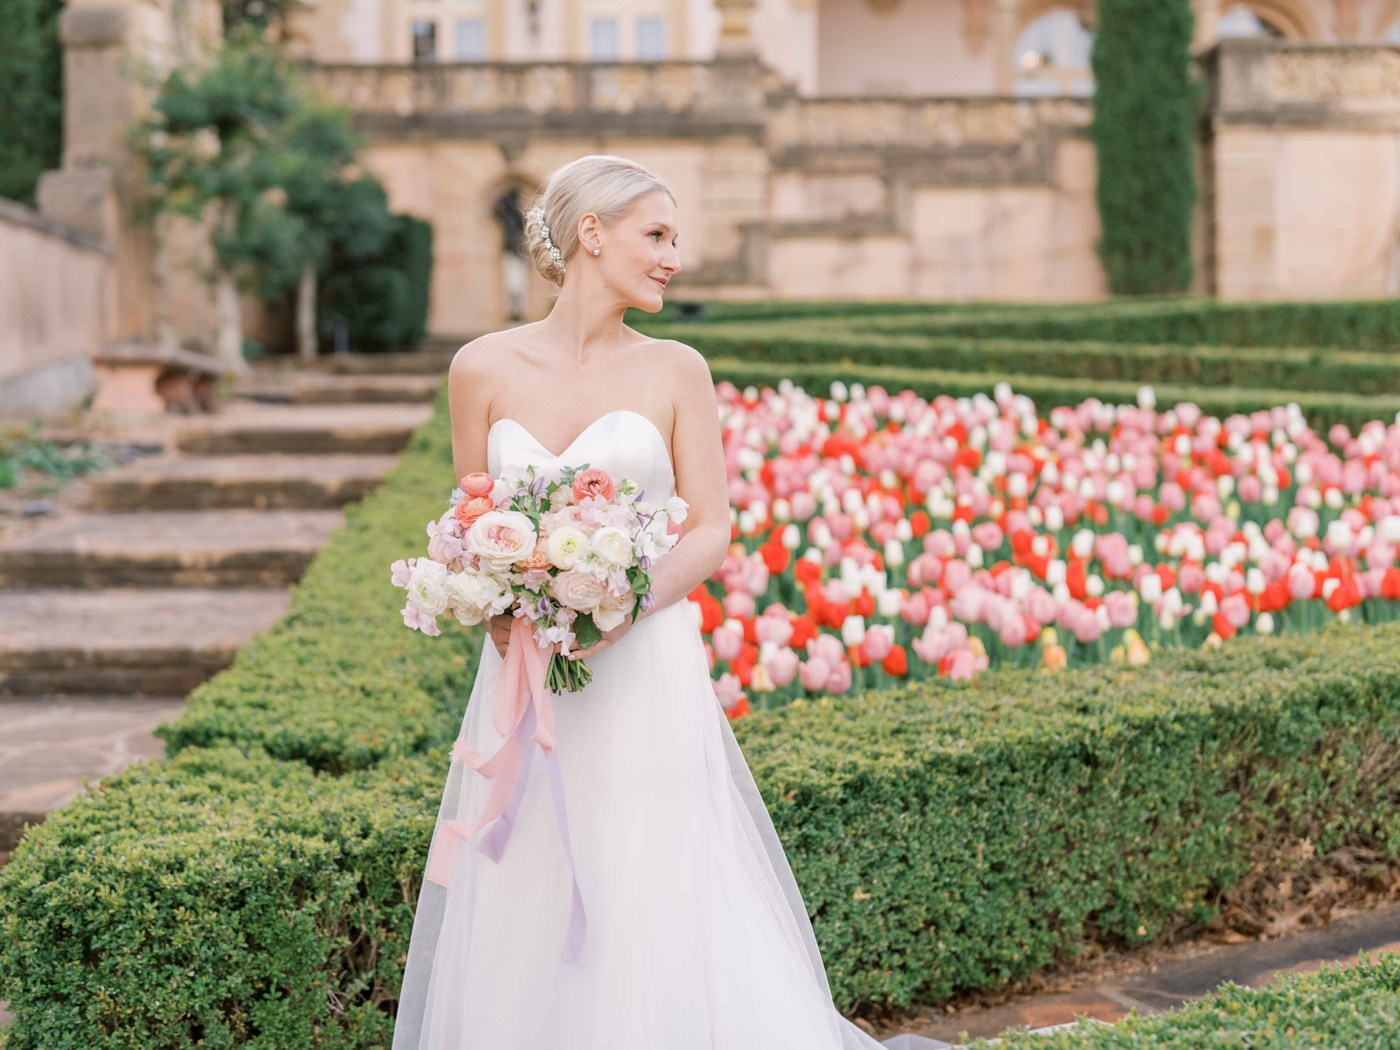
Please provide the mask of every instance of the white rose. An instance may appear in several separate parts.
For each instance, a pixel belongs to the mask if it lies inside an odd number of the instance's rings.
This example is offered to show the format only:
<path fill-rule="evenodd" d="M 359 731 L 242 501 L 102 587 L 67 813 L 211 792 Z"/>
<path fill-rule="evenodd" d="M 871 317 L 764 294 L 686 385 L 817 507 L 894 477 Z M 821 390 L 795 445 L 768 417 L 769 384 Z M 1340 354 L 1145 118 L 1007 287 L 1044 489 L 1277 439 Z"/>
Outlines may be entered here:
<path fill-rule="evenodd" d="M 590 541 L 594 555 L 607 565 L 626 568 L 632 561 L 632 541 L 626 530 L 613 526 L 604 526 L 597 529 L 593 534 Z"/>
<path fill-rule="evenodd" d="M 449 571 L 446 566 L 426 558 L 421 558 L 416 561 L 407 586 L 408 600 L 426 616 L 434 617 L 444 612 L 448 605 L 448 593 Z"/>
<path fill-rule="evenodd" d="M 504 611 L 503 605 L 508 605 L 511 594 L 495 577 L 487 574 L 471 572 L 453 573 L 448 581 L 447 590 L 450 604 L 459 622 L 468 626 L 478 623 L 486 617 Z"/>
<path fill-rule="evenodd" d="M 573 568 L 589 551 L 589 538 L 582 530 L 566 524 L 549 533 L 546 548 L 551 563 L 557 568 L 566 571 Z"/>
<path fill-rule="evenodd" d="M 602 631 L 606 632 L 618 626 L 627 618 L 636 602 L 636 595 L 629 591 L 621 600 L 609 594 L 593 613 L 593 619 L 597 627 Z"/>
<path fill-rule="evenodd" d="M 488 511 L 473 523 L 467 535 L 467 548 L 489 565 L 503 569 L 516 561 L 528 557 L 536 542 L 536 531 L 529 517 L 517 511 Z"/>

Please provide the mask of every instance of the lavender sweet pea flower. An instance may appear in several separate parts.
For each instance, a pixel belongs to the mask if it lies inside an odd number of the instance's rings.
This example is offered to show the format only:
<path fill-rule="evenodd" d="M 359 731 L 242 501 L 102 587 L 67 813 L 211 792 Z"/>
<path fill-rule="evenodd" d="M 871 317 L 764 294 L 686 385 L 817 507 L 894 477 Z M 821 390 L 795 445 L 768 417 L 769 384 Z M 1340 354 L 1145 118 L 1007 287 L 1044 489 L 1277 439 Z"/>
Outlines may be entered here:
<path fill-rule="evenodd" d="M 639 567 L 644 571 L 648 571 L 652 565 L 652 559 L 646 555 L 642 555 L 639 559 Z"/>
<path fill-rule="evenodd" d="M 640 604 L 642 613 L 648 612 L 657 604 L 653 592 L 649 591 L 641 596 Z"/>

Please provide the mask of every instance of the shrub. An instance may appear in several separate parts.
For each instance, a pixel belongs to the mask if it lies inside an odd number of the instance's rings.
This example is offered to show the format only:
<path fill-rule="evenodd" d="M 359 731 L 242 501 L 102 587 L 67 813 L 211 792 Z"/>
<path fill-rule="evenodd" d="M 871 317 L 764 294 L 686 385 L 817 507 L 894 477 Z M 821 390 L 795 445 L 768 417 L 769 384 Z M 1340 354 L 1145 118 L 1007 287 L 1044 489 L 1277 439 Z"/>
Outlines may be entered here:
<path fill-rule="evenodd" d="M 1076 1029 L 1037 1034 L 1023 1031 L 1008 1035 L 1000 1045 L 1007 1050 L 1112 1050 L 1116 1048 L 1172 1048 L 1190 1050 L 1205 1046 L 1248 1047 L 1254 1050 L 1288 1050 L 1301 1046 L 1345 1047 L 1349 1050 L 1377 1050 L 1394 1047 L 1400 1023 L 1400 954 L 1385 953 L 1350 967 L 1327 965 L 1319 973 L 1306 975 L 1284 974 L 1277 983 L 1257 990 L 1227 984 L 1212 995 L 1172 1013 L 1146 1017 L 1134 1015 L 1113 1026 L 1082 1024 Z M 985 1047 L 992 1044 L 980 1040 L 972 1046 Z"/>
<path fill-rule="evenodd" d="M 1097 33 L 1091 59 L 1096 85 L 1091 136 L 1096 148 L 1098 174 L 1096 195 L 1103 233 L 1098 248 L 1111 291 L 1120 294 L 1155 294 L 1186 290 L 1192 278 L 1191 228 L 1197 193 L 1194 177 L 1194 138 L 1198 92 L 1191 75 L 1192 12 L 1190 0 L 1099 0 Z"/>
<path fill-rule="evenodd" d="M 332 253 L 332 262 L 323 280 L 321 300 L 323 317 L 328 322 L 338 317 L 347 325 L 351 349 L 362 352 L 384 352 L 412 347 L 425 338 L 433 261 L 431 224 L 412 216 L 395 214 L 390 232 L 382 248 L 367 254 L 355 254 L 342 245 Z"/>
<path fill-rule="evenodd" d="M 57 22 L 62 8 L 59 0 L 12 0 L 5 7 L 4 32 L 0 34 L 0 195 L 33 206 L 38 180 L 44 171 L 60 165 L 63 134 L 63 64 Z"/>

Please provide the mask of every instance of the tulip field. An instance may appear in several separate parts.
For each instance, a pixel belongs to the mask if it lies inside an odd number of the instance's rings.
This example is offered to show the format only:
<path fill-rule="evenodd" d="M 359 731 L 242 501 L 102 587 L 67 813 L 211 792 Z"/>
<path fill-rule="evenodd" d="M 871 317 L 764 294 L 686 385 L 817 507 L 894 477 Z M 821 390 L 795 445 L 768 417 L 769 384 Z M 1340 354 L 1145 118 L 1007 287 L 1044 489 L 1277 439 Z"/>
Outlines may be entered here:
<path fill-rule="evenodd" d="M 1035 667 L 1047 672 L 1107 661 L 1145 665 L 1164 647 L 1220 646 L 1242 635 L 1305 631 L 1329 622 L 1372 623 L 1400 615 L 1400 424 L 1368 423 L 1354 433 L 1341 423 L 1317 434 L 1295 404 L 1216 418 L 1190 402 L 1158 407 L 1152 387 L 1142 387 L 1134 404 L 1114 405 L 1091 399 L 1044 413 L 1005 383 L 970 397 L 934 396 L 838 382 L 818 397 L 788 383 L 743 389 L 717 384 L 729 479 L 733 538 L 728 559 L 713 579 L 690 595 L 713 665 L 717 692 L 731 717 L 807 698 L 933 676 L 966 681 L 991 666 Z"/>

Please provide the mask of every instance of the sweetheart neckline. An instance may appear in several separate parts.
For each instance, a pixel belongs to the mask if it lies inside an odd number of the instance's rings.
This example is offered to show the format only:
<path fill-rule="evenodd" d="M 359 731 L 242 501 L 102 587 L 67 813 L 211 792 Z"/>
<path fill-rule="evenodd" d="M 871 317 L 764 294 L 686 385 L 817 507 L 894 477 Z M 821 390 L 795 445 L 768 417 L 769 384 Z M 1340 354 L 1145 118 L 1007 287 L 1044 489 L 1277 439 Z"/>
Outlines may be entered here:
<path fill-rule="evenodd" d="M 539 449 L 556 461 L 564 459 L 592 428 L 611 416 L 624 414 L 638 417 L 648 424 L 650 430 L 660 442 L 666 453 L 667 461 L 673 477 L 675 476 L 674 465 L 666 439 L 654 422 L 647 416 L 634 410 L 623 408 L 609 411 L 589 422 L 560 454 L 556 454 L 550 451 L 531 431 L 518 421 L 511 417 L 502 417 L 493 422 L 488 429 L 488 437 L 501 423 L 510 422 L 535 443 Z"/>

